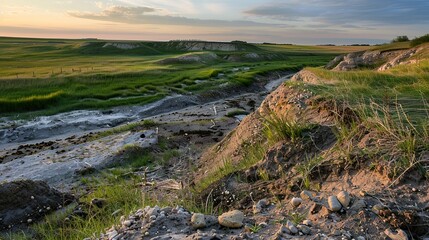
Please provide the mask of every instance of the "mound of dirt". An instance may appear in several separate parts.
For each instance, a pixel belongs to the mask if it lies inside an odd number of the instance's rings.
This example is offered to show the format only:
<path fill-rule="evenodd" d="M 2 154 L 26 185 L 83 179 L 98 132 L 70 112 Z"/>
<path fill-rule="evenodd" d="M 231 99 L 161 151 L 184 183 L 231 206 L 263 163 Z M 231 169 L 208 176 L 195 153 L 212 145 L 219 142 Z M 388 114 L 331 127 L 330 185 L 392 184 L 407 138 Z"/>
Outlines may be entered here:
<path fill-rule="evenodd" d="M 203 155 L 200 161 L 200 170 L 196 173 L 194 183 L 196 183 L 211 173 L 223 167 L 226 159 L 231 160 L 231 164 L 238 166 L 245 160 L 250 146 L 258 144 L 267 144 L 264 133 L 267 117 L 274 116 L 313 126 L 301 133 L 300 140 L 283 139 L 274 144 L 270 143 L 261 160 L 247 169 L 239 169 L 212 183 L 201 194 L 201 200 L 211 199 L 216 207 L 223 209 L 238 209 L 249 212 L 256 208 L 254 204 L 259 200 L 266 199 L 277 202 L 278 207 L 273 207 L 270 217 L 283 212 L 288 220 L 298 216 L 314 222 L 319 234 L 336 238 L 349 239 L 365 236 L 364 239 L 381 239 L 398 236 L 421 238 L 428 235 L 429 214 L 427 205 L 429 184 L 423 176 L 410 171 L 398 178 L 393 179 L 381 160 L 387 151 L 389 156 L 394 155 L 394 151 L 384 144 L 387 139 L 376 129 L 364 124 L 362 119 L 346 104 L 319 96 L 311 92 L 306 86 L 310 84 L 324 84 L 324 80 L 307 71 L 303 71 L 294 76 L 292 81 L 302 81 L 301 86 L 292 86 L 282 85 L 267 97 L 257 110 L 245 118 L 235 130 Z M 348 127 L 352 122 L 359 125 L 350 139 L 338 139 L 338 123 Z M 346 205 L 333 206 L 337 196 Z M 419 160 L 427 157 L 424 152 L 418 152 L 416 156 Z M 306 189 L 312 189 L 311 198 L 301 191 Z M 365 54 L 366 57 L 375 59 L 375 55 Z M 346 195 L 336 195 L 341 191 L 347 191 Z"/>
<path fill-rule="evenodd" d="M 2 230 L 13 229 L 30 224 L 38 220 L 47 214 L 55 210 L 60 209 L 64 206 L 68 205 L 73 199 L 73 195 L 62 193 L 54 189 L 49 187 L 46 183 L 41 181 L 22 180 L 20 181 L 8 182 L 0 185 L 0 231 Z"/>

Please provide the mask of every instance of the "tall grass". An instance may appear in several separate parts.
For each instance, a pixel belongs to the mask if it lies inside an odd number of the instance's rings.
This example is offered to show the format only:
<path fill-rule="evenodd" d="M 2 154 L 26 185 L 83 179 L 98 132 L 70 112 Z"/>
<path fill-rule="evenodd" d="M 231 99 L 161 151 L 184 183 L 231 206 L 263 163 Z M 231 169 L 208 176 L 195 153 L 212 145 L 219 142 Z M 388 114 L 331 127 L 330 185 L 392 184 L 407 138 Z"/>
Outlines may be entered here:
<path fill-rule="evenodd" d="M 117 223 L 121 215 L 134 211 L 143 206 L 143 201 L 140 190 L 136 185 L 137 182 L 128 180 L 115 179 L 115 182 L 110 181 L 103 183 L 99 181 L 95 181 L 90 184 L 91 192 L 87 195 L 83 197 L 80 201 L 88 204 L 83 209 L 88 215 L 84 218 L 77 216 L 69 217 L 67 221 L 65 217 L 72 212 L 60 215 L 57 213 L 47 217 L 45 221 L 34 226 L 37 239 L 52 240 L 80 240 L 89 237 L 97 237 L 109 227 Z M 93 205 L 89 204 L 93 198 L 106 199 L 105 207 L 99 208 Z M 121 212 L 117 215 L 113 215 L 117 210 Z"/>
<path fill-rule="evenodd" d="M 429 171 L 429 160 L 424 158 L 424 152 L 429 151 L 429 106 L 424 102 L 427 114 L 426 119 L 420 120 L 413 120 L 411 114 L 407 114 L 402 105 L 397 103 L 393 110 L 389 107 L 373 102 L 362 111 L 366 120 L 364 123 L 368 129 L 374 129 L 378 132 L 380 150 L 382 154 L 381 156 L 388 168 L 390 177 L 399 179 L 410 170 L 419 170 L 422 175 L 427 177 L 427 171 Z M 381 150 L 384 149 L 384 154 Z"/>
<path fill-rule="evenodd" d="M 293 143 L 302 137 L 303 132 L 310 129 L 313 125 L 306 123 L 301 123 L 294 119 L 289 119 L 285 116 L 280 116 L 274 113 L 270 113 L 267 117 L 264 118 L 264 134 L 270 143 L 275 143 L 282 140 L 289 140 Z"/>
<path fill-rule="evenodd" d="M 0 113 L 12 112 L 31 111 L 38 110 L 46 108 L 55 106 L 65 94 L 64 91 L 58 91 L 45 95 L 39 95 L 27 97 L 24 97 L 16 99 L 8 99 L 0 98 Z"/>
<path fill-rule="evenodd" d="M 210 172 L 205 176 L 194 186 L 194 190 L 199 193 L 211 186 L 213 184 L 225 177 L 231 174 L 247 169 L 262 160 L 267 150 L 267 145 L 262 143 L 250 144 L 245 143 L 243 146 L 243 152 L 245 153 L 238 163 L 234 163 L 229 159 L 224 159 L 221 165 L 217 168 Z"/>

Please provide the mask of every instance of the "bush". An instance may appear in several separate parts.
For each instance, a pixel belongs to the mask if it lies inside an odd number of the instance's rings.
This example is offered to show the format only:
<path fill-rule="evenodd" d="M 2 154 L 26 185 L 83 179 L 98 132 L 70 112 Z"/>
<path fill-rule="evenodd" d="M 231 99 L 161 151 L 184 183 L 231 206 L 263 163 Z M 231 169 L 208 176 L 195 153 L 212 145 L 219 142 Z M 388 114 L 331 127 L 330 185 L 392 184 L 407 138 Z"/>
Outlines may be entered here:
<path fill-rule="evenodd" d="M 429 34 L 426 34 L 426 35 L 419 37 L 416 38 L 411 41 L 411 46 L 413 46 L 413 47 L 424 43 L 429 42 Z"/>
<path fill-rule="evenodd" d="M 409 38 L 405 35 L 403 36 L 397 36 L 394 40 L 393 38 L 392 43 L 401 42 L 405 42 L 409 41 Z"/>

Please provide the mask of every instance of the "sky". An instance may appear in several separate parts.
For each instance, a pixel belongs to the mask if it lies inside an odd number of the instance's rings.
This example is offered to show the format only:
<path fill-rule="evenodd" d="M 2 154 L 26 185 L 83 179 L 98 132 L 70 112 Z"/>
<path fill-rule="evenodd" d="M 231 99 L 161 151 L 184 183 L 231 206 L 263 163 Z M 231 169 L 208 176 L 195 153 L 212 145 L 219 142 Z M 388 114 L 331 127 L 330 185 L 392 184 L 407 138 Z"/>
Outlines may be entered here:
<path fill-rule="evenodd" d="M 241 40 L 251 42 L 266 42 L 304 44 L 373 44 L 386 42 L 399 35 L 406 35 L 411 38 L 429 33 L 429 0 L 101 0 L 95 1 L 77 0 L 0 0 L 0 36 L 58 38 L 91 38 L 129 40 L 162 40 L 195 39 L 213 41 L 224 41 Z"/>

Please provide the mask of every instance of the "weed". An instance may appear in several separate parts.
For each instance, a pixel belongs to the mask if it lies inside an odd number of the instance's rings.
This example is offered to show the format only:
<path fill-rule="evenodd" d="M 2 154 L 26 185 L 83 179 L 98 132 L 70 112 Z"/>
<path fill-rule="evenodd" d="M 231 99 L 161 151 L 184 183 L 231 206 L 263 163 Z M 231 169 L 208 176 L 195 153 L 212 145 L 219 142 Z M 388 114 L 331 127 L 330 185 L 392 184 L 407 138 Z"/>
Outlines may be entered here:
<path fill-rule="evenodd" d="M 301 224 L 299 223 L 303 223 L 301 222 L 306 219 L 306 214 L 303 214 L 296 212 L 289 214 L 289 217 L 291 221 L 292 222 L 296 225 Z"/>
<path fill-rule="evenodd" d="M 54 213 L 46 218 L 44 222 L 35 225 L 34 228 L 38 238 L 50 240 L 59 239 L 83 239 L 89 237 L 96 237 L 108 227 L 112 226 L 119 220 L 119 216 L 114 216 L 111 214 L 119 209 L 126 213 L 137 210 L 143 204 L 139 187 L 135 187 L 136 183 L 134 179 L 128 180 L 122 180 L 115 178 L 102 178 L 88 185 L 91 189 L 89 194 L 81 198 L 82 202 L 90 203 L 92 198 L 101 198 L 106 199 L 106 206 L 102 208 L 98 208 L 90 205 L 84 209 L 89 215 L 85 218 L 74 216 L 68 219 L 68 221 L 65 220 L 72 210 L 72 208 L 61 213 Z"/>
<path fill-rule="evenodd" d="M 304 162 L 297 165 L 296 164 L 296 169 L 301 175 L 303 179 L 303 184 L 302 188 L 309 190 L 311 189 L 311 174 L 313 174 L 314 170 L 318 167 L 323 163 L 323 158 L 320 156 L 314 156 L 316 157 L 308 158 L 308 156 Z"/>
<path fill-rule="evenodd" d="M 258 169 L 258 174 L 261 179 L 265 181 L 269 181 L 270 180 L 268 172 L 264 169 Z"/>
<path fill-rule="evenodd" d="M 307 130 L 311 128 L 312 126 L 308 124 L 299 123 L 293 119 L 288 119 L 287 117 L 278 115 L 273 113 L 267 116 L 269 117 L 264 118 L 264 134 L 270 143 L 275 143 L 282 140 L 289 140 L 294 143 L 295 142 L 302 137 L 302 133 Z"/>
<path fill-rule="evenodd" d="M 263 227 L 257 224 L 254 225 L 249 227 L 249 230 L 253 233 L 258 233 L 262 228 Z"/>

